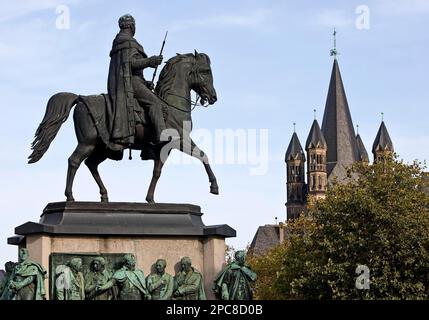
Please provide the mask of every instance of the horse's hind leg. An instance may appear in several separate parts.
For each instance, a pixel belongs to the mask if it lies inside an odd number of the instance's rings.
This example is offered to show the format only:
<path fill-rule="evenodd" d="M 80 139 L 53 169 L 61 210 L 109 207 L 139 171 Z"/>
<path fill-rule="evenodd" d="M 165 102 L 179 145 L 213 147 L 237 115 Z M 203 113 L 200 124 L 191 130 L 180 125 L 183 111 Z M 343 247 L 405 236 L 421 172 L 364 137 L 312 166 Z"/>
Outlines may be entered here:
<path fill-rule="evenodd" d="M 182 147 L 181 150 L 187 154 L 192 156 L 200 160 L 203 164 L 209 179 L 210 185 L 210 192 L 213 194 L 219 194 L 219 188 L 217 182 L 217 180 L 213 172 L 209 163 L 209 160 L 205 152 L 200 149 L 199 148 L 193 141 L 190 137 L 187 139 L 183 139 L 191 142 L 190 146 L 185 143 Z"/>
<path fill-rule="evenodd" d="M 68 161 L 68 167 L 65 194 L 67 201 L 74 201 L 72 190 L 73 183 L 76 172 L 83 160 L 84 160 L 91 155 L 95 148 L 95 145 L 79 143 L 75 150 L 69 158 Z"/>
<path fill-rule="evenodd" d="M 157 183 L 161 174 L 163 165 L 165 163 L 161 160 L 154 160 L 154 166 L 152 179 L 150 184 L 146 198 L 147 203 L 154 203 L 154 194 L 156 186 Z"/>
<path fill-rule="evenodd" d="M 108 197 L 107 190 L 104 185 L 99 174 L 98 169 L 98 165 L 108 158 L 107 157 L 105 151 L 100 149 L 96 149 L 85 161 L 85 164 L 89 169 L 96 182 L 99 187 L 99 191 L 101 196 L 101 202 L 108 202 Z"/>

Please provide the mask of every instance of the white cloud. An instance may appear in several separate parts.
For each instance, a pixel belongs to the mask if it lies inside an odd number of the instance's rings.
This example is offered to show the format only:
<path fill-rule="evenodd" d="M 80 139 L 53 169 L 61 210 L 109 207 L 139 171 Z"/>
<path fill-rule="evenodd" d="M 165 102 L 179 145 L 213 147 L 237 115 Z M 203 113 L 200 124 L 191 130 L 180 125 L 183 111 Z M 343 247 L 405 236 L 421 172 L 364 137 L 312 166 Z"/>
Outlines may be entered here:
<path fill-rule="evenodd" d="M 191 19 L 179 21 L 171 28 L 177 30 L 183 30 L 196 27 L 207 27 L 212 28 L 237 26 L 242 27 L 251 27 L 260 25 L 269 18 L 272 13 L 272 10 L 266 9 L 259 9 L 252 12 L 246 14 L 240 15 L 226 14 L 216 15 L 210 16 L 206 18 L 196 19 Z"/>
<path fill-rule="evenodd" d="M 404 16 L 420 14 L 429 14 L 429 0 L 377 0 L 375 8 L 379 14 L 389 16 Z"/>

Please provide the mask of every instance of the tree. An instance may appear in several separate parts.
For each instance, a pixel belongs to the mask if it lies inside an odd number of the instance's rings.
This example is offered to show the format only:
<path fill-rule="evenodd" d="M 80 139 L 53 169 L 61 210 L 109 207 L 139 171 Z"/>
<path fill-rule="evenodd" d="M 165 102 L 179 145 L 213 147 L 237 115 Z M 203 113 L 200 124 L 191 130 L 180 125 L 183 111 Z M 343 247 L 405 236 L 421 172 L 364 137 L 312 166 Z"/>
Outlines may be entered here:
<path fill-rule="evenodd" d="M 272 299 L 272 296 L 293 299 L 427 299 L 429 287 L 429 196 L 423 192 L 424 176 L 423 167 L 418 162 L 408 165 L 394 158 L 389 158 L 384 161 L 372 165 L 356 164 L 348 171 L 348 181 L 341 183 L 334 183 L 329 189 L 324 200 L 310 201 L 308 217 L 302 217 L 289 226 L 290 235 L 287 241 L 261 257 L 253 257 L 253 268 L 264 281 L 257 284 L 259 298 Z M 355 287 L 357 277 L 356 270 L 357 266 L 366 266 L 369 270 L 370 290 L 360 290 Z M 270 274 L 262 266 L 264 260 L 272 268 Z M 270 290 L 265 289 L 271 283 Z"/>

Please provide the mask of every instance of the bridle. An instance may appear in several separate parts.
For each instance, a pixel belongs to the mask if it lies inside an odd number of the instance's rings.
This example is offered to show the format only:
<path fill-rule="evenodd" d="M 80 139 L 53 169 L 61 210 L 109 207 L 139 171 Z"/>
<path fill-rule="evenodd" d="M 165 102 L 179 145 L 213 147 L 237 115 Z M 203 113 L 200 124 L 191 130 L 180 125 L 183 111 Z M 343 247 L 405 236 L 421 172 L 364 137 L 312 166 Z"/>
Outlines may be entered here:
<path fill-rule="evenodd" d="M 190 113 L 195 109 L 197 105 L 204 107 L 208 107 L 209 103 L 209 102 L 202 104 L 198 104 L 198 103 L 200 99 L 201 98 L 199 94 L 194 90 L 196 93 L 196 99 L 194 102 L 193 100 L 186 97 L 179 95 L 171 93 L 167 93 L 167 95 L 178 97 L 185 100 L 190 103 L 192 107 L 190 111 L 184 110 L 175 106 L 170 104 L 163 99 L 161 97 L 161 100 L 169 106 L 173 108 L 182 112 L 189 113 Z M 199 91 L 203 91 L 200 85 L 198 80 L 201 80 L 201 77 L 198 71 L 197 61 L 194 61 L 191 69 L 189 74 L 193 79 L 193 83 L 195 83 L 198 87 Z M 193 60 L 196 60 L 195 56 Z"/>

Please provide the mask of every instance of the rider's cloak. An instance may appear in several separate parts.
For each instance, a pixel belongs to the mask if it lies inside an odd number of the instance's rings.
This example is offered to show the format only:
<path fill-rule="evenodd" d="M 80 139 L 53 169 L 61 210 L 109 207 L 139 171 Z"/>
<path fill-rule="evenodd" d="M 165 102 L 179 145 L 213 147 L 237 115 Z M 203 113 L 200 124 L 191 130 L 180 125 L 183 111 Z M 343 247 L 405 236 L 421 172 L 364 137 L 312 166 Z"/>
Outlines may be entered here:
<path fill-rule="evenodd" d="M 126 33 L 119 32 L 114 40 L 110 54 L 111 59 L 109 68 L 108 83 L 108 93 L 111 101 L 112 113 L 108 124 L 111 140 L 117 142 L 125 144 L 130 144 L 134 143 L 135 125 L 134 110 L 138 103 L 134 98 L 134 91 L 131 83 L 132 71 L 131 63 L 133 54 L 138 53 L 144 58 L 148 58 L 143 48 L 132 36 Z"/>

